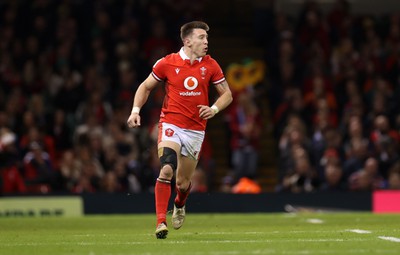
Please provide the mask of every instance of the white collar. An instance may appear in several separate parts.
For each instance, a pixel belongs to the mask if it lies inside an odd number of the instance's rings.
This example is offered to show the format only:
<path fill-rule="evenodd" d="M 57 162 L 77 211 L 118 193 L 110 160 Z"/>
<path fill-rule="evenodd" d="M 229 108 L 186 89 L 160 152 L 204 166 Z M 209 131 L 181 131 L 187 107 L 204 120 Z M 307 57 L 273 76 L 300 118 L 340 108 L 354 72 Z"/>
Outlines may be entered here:
<path fill-rule="evenodd" d="M 186 54 L 184 51 L 184 48 L 182 47 L 179 52 L 180 57 L 184 60 L 190 59 Z M 202 57 L 197 58 L 195 59 L 199 61 L 197 62 L 201 62 L 202 61 Z"/>

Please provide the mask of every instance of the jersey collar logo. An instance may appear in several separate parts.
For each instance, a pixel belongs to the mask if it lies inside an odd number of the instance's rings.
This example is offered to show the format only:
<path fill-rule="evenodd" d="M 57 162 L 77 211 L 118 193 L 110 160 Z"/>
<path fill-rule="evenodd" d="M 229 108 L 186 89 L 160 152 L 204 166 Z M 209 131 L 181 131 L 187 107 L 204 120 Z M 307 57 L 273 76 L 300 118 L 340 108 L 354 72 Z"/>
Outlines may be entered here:
<path fill-rule="evenodd" d="M 176 68 L 175 71 L 177 75 L 180 71 L 180 68 Z"/>

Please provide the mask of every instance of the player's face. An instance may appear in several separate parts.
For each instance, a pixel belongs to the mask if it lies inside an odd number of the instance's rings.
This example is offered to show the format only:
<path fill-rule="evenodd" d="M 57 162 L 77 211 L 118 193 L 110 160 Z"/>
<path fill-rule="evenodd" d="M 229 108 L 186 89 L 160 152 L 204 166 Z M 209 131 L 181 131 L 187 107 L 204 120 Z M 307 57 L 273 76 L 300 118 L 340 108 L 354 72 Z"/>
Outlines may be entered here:
<path fill-rule="evenodd" d="M 207 54 L 208 46 L 208 35 L 206 31 L 202 29 L 194 29 L 191 38 L 190 36 L 191 48 L 192 52 L 198 57 L 202 57 L 206 55 Z"/>

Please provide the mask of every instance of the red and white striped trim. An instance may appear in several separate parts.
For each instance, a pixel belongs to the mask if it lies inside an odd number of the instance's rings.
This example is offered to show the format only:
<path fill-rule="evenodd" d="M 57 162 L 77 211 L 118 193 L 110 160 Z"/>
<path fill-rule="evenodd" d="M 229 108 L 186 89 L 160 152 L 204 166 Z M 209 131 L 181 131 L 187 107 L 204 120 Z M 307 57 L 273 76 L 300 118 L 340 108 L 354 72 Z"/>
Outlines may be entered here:
<path fill-rule="evenodd" d="M 154 78 L 159 81 L 162 81 L 162 79 L 157 76 L 153 71 L 152 73 L 151 73 Z"/>
<path fill-rule="evenodd" d="M 222 79 L 215 81 L 211 82 L 214 84 L 215 84 L 215 85 L 220 83 L 224 81 L 225 79 L 225 77 L 222 78 Z"/>

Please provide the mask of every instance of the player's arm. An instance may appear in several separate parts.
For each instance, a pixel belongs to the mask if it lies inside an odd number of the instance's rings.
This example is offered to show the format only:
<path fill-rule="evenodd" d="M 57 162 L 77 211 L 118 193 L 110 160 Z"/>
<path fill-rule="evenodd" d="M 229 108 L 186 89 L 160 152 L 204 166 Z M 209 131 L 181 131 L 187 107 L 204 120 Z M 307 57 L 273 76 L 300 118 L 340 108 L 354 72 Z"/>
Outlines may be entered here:
<path fill-rule="evenodd" d="M 220 111 L 226 108 L 232 101 L 233 100 L 232 93 L 226 80 L 224 80 L 224 81 L 220 83 L 215 85 L 215 87 L 219 95 L 219 96 L 215 103 L 211 106 L 199 105 L 199 115 L 200 117 L 205 119 L 209 119 L 213 117 Z"/>
<path fill-rule="evenodd" d="M 154 77 L 153 77 L 151 73 L 139 86 L 135 94 L 131 113 L 127 121 L 128 126 L 132 128 L 132 127 L 136 127 L 140 126 L 140 116 L 139 114 L 142 107 L 146 102 L 151 92 L 159 83 Z"/>
<path fill-rule="evenodd" d="M 232 93 L 226 80 L 216 85 L 215 86 L 216 89 L 219 95 L 219 97 L 214 104 L 218 109 L 218 110 L 222 110 L 226 108 L 232 101 L 233 100 Z"/>

